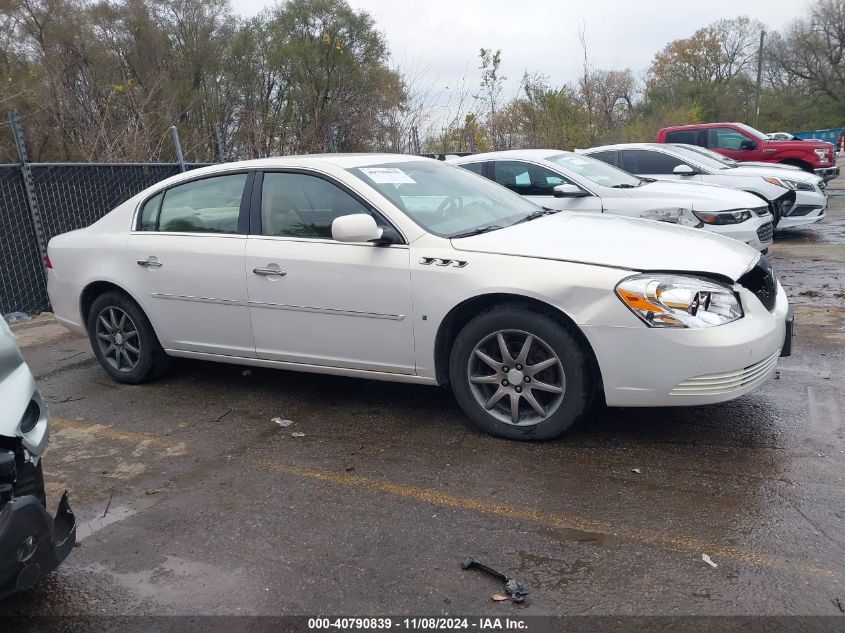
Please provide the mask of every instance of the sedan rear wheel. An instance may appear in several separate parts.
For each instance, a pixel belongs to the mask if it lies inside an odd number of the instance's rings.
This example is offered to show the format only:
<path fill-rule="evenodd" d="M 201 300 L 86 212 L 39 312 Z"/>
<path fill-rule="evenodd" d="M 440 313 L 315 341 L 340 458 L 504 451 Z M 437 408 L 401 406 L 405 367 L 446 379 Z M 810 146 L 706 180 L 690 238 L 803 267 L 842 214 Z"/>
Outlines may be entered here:
<path fill-rule="evenodd" d="M 482 313 L 468 323 L 458 335 L 452 349 L 450 361 L 450 380 L 458 402 L 476 426 L 489 433 L 513 439 L 539 440 L 552 438 L 562 433 L 577 421 L 590 404 L 593 388 L 588 356 L 582 344 L 565 325 L 548 315 L 516 306 L 501 306 Z"/>
<path fill-rule="evenodd" d="M 87 326 L 94 353 L 103 369 L 115 380 L 125 383 L 140 383 L 158 375 L 166 369 L 169 359 L 160 344 L 150 322 L 140 307 L 129 297 L 121 292 L 111 291 L 98 296 L 92 303 L 88 316 Z"/>
<path fill-rule="evenodd" d="M 97 342 L 104 358 L 114 369 L 121 372 L 128 373 L 137 367 L 141 357 L 141 349 L 136 325 L 126 312 L 115 306 L 105 306 L 97 316 L 96 327 Z"/>

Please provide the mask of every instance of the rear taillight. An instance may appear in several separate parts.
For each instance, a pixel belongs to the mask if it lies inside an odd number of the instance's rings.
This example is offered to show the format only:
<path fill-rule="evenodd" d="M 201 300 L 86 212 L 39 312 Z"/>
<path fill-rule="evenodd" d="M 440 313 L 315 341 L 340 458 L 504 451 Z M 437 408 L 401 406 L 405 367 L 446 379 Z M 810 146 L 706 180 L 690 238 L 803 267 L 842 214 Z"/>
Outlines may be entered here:
<path fill-rule="evenodd" d="M 45 259 L 45 267 L 48 269 L 52 269 L 53 267 L 50 259 L 49 256 L 46 256 Z"/>

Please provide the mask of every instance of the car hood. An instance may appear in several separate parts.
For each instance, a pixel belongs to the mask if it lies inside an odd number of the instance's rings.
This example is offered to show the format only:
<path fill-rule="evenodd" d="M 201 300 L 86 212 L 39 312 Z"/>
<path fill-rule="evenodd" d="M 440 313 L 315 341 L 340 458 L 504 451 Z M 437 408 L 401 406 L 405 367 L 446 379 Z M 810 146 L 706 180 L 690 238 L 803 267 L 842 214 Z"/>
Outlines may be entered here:
<path fill-rule="evenodd" d="M 736 163 L 735 167 L 740 168 L 760 168 L 796 171 L 800 173 L 804 173 L 802 169 L 794 165 L 779 163 L 772 163 L 752 161 L 745 161 Z"/>
<path fill-rule="evenodd" d="M 810 151 L 817 148 L 831 149 L 835 146 L 827 141 L 823 141 L 811 139 L 803 139 L 799 140 L 793 140 L 785 141 L 769 140 L 765 143 L 769 146 L 773 146 L 779 150 L 789 150 L 796 149 L 802 151 Z"/>
<path fill-rule="evenodd" d="M 709 183 L 691 182 L 686 182 L 675 180 L 658 180 L 635 188 L 623 190 L 629 192 L 632 197 L 643 197 L 651 199 L 664 199 L 668 202 L 677 200 L 676 204 L 683 204 L 696 211 L 712 212 L 730 210 L 761 207 L 763 203 L 757 196 L 741 191 Z"/>
<path fill-rule="evenodd" d="M 743 165 L 722 173 L 747 177 L 755 176 L 764 177 L 777 177 L 786 178 L 800 182 L 805 182 L 814 183 L 820 179 L 818 175 L 800 170 L 790 170 L 786 171 L 781 168 L 765 165 L 759 166 L 743 164 Z"/>
<path fill-rule="evenodd" d="M 483 234 L 451 240 L 453 247 L 462 251 L 491 253 L 574 262 L 640 271 L 670 271 L 717 274 L 735 281 L 752 267 L 759 257 L 759 252 L 743 243 L 700 229 L 689 228 L 660 222 L 614 216 L 562 211 L 558 213 Z"/>

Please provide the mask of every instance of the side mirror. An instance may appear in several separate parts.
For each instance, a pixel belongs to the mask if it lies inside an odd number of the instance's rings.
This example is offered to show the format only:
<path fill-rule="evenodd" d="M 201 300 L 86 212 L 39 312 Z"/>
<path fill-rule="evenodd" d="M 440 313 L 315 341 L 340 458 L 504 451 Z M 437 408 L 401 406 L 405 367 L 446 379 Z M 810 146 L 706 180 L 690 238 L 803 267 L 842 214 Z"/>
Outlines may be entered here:
<path fill-rule="evenodd" d="M 742 150 L 757 150 L 757 146 L 756 143 L 750 140 L 741 141 L 739 149 Z"/>
<path fill-rule="evenodd" d="M 680 164 L 673 168 L 673 174 L 683 176 L 688 176 L 695 175 L 696 171 L 688 165 L 684 164 Z"/>
<path fill-rule="evenodd" d="M 553 196 L 556 198 L 576 198 L 589 196 L 590 194 L 582 190 L 574 184 L 562 184 L 554 187 L 553 190 Z"/>
<path fill-rule="evenodd" d="M 332 232 L 332 238 L 339 242 L 367 242 L 381 239 L 383 230 L 378 227 L 374 219 L 370 214 L 360 213 L 337 217 L 333 220 L 331 228 Z"/>

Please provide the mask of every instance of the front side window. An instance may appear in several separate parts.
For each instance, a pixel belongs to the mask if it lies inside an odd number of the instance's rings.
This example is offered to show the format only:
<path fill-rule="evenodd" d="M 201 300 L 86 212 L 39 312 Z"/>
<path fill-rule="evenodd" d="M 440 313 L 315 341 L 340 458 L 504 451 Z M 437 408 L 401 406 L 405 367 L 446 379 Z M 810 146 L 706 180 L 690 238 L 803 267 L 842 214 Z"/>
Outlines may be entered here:
<path fill-rule="evenodd" d="M 753 142 L 751 138 L 731 128 L 713 128 L 708 131 L 709 141 L 709 146 L 729 150 L 741 150 L 743 142 Z"/>
<path fill-rule="evenodd" d="M 492 230 L 513 224 L 537 213 L 540 209 L 536 205 L 488 180 L 459 167 L 432 160 L 423 159 L 350 168 L 350 172 L 388 199 L 402 212 L 430 233 L 445 237 L 455 237 L 474 231 Z"/>
<path fill-rule="evenodd" d="M 681 160 L 673 156 L 656 151 L 640 150 L 625 150 L 621 152 L 621 167 L 626 171 L 637 174 L 646 174 L 663 175 L 672 174 L 675 167 L 683 163 Z"/>
<path fill-rule="evenodd" d="M 371 210 L 358 200 L 334 184 L 316 176 L 298 173 L 268 172 L 263 175 L 262 201 L 261 208 L 262 234 L 268 236 L 332 239 L 331 227 L 333 220 L 341 216 L 364 213 L 372 215 Z"/>
<path fill-rule="evenodd" d="M 518 161 L 494 161 L 494 178 L 496 182 L 521 195 L 538 195 L 549 196 L 553 195 L 555 186 L 562 184 L 572 184 L 559 174 L 550 170 L 534 164 Z"/>
<path fill-rule="evenodd" d="M 144 205 L 141 215 L 141 230 L 152 230 L 162 232 L 223 233 L 237 234 L 241 202 L 247 174 L 241 173 L 205 178 L 175 186 L 164 192 L 159 211 L 155 218 L 153 202 L 163 194 L 157 196 Z"/>

